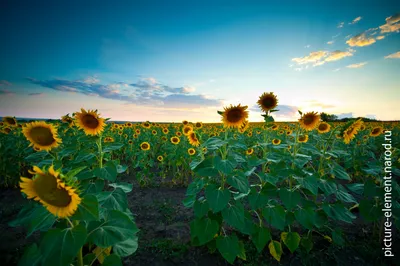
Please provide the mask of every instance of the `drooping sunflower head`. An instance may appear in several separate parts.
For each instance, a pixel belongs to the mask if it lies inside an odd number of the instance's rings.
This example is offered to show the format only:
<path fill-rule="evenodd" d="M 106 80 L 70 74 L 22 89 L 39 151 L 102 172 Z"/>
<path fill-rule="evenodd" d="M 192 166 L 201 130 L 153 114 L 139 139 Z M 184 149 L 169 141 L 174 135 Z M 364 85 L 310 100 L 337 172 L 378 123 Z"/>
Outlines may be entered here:
<path fill-rule="evenodd" d="M 258 102 L 257 102 L 260 107 L 264 112 L 268 112 L 268 111 L 273 109 L 277 106 L 278 102 L 276 95 L 275 96 L 273 92 L 268 93 L 264 92 L 259 98 Z"/>
<path fill-rule="evenodd" d="M 164 156 L 159 155 L 157 158 L 158 161 L 161 162 L 162 162 L 164 158 L 162 157 Z"/>
<path fill-rule="evenodd" d="M 170 142 L 176 145 L 180 143 L 180 138 L 176 136 L 172 137 L 171 138 L 170 140 L 172 141 Z"/>
<path fill-rule="evenodd" d="M 371 130 L 370 135 L 371 136 L 376 137 L 382 134 L 383 132 L 383 128 L 379 126 L 377 127 L 375 127 Z"/>
<path fill-rule="evenodd" d="M 319 115 L 315 112 L 309 112 L 307 113 L 302 115 L 302 116 L 299 120 L 301 128 L 310 131 L 316 128 L 318 125 L 320 121 L 320 115 Z"/>
<path fill-rule="evenodd" d="M 231 128 L 229 127 L 237 128 L 241 127 L 246 120 L 247 120 L 249 113 L 249 112 L 245 110 L 249 107 L 247 106 L 241 106 L 240 104 L 236 106 L 225 107 L 224 110 L 225 110 L 222 114 L 222 121 L 224 125 L 224 127 L 226 127 Z"/>
<path fill-rule="evenodd" d="M 188 154 L 191 156 L 195 154 L 196 152 L 194 148 L 189 148 L 188 150 Z"/>
<path fill-rule="evenodd" d="M 319 133 L 323 134 L 329 132 L 331 127 L 328 123 L 324 122 L 322 122 L 318 125 L 317 129 Z"/>
<path fill-rule="evenodd" d="M 299 135 L 297 141 L 298 139 L 298 142 L 302 143 L 306 143 L 308 141 L 309 137 L 308 135 Z"/>
<path fill-rule="evenodd" d="M 281 140 L 279 139 L 273 139 L 272 142 L 273 145 L 279 145 L 281 142 Z"/>
<path fill-rule="evenodd" d="M 200 142 L 198 138 L 196 133 L 193 131 L 191 131 L 187 136 L 189 142 L 192 146 L 196 146 L 196 147 L 200 145 Z"/>
<path fill-rule="evenodd" d="M 145 151 L 150 150 L 150 144 L 147 142 L 142 142 L 140 145 L 141 150 Z"/>
<path fill-rule="evenodd" d="M 192 130 L 193 132 L 193 127 L 189 125 L 185 125 L 182 130 L 183 134 L 187 136 Z"/>
<path fill-rule="evenodd" d="M 47 123 L 43 121 L 37 121 L 26 124 L 22 131 L 25 137 L 30 141 L 30 145 L 40 150 L 44 150 L 48 151 L 59 146 L 62 141 L 58 136 L 57 129 L 54 125 Z"/>
<path fill-rule="evenodd" d="M 248 148 L 246 151 L 246 155 L 250 155 L 254 153 L 254 149 L 252 148 Z"/>
<path fill-rule="evenodd" d="M 3 119 L 2 119 L 5 124 L 11 127 L 16 127 L 18 125 L 17 122 L 16 118 L 15 117 L 5 116 L 7 117 L 3 117 Z"/>
<path fill-rule="evenodd" d="M 47 171 L 36 166 L 34 166 L 32 171 L 28 171 L 35 176 L 32 178 L 21 177 L 20 187 L 22 192 L 26 194 L 28 199 L 33 199 L 40 202 L 52 214 L 61 218 L 71 217 L 77 209 L 81 201 L 78 190 L 77 185 L 67 180 L 59 172 L 55 171 L 52 165 Z"/>
<path fill-rule="evenodd" d="M 83 129 L 86 135 L 97 135 L 102 133 L 105 127 L 105 119 L 100 117 L 96 110 L 90 110 L 86 111 L 85 109 L 81 108 L 81 112 L 76 112 L 74 116 L 76 125 L 81 129 Z"/>

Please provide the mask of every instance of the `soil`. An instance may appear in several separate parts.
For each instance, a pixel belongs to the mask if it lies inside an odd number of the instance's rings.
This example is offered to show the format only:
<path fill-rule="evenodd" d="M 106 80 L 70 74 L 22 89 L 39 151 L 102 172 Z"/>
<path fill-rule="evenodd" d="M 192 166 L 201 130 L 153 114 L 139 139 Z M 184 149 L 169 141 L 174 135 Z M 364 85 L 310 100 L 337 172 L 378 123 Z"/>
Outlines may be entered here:
<path fill-rule="evenodd" d="M 142 188 L 134 184 L 134 190 L 128 194 L 129 206 L 135 217 L 136 224 L 140 230 L 139 235 L 139 247 L 136 253 L 124 259 L 123 265 L 152 265 L 156 266 L 189 265 L 229 265 L 216 250 L 212 255 L 206 247 L 191 247 L 190 242 L 190 231 L 189 224 L 193 217 L 193 211 L 184 207 L 182 202 L 185 197 L 186 187 L 172 187 L 164 186 Z M 247 261 L 236 259 L 235 265 L 396 265 L 393 261 L 385 261 L 381 251 L 381 246 L 377 237 L 372 238 L 372 226 L 363 224 L 359 217 L 353 224 L 342 226 L 347 242 L 347 246 L 343 248 L 337 247 L 329 243 L 316 233 L 314 237 L 314 247 L 311 254 L 296 251 L 293 255 L 286 247 L 280 263 L 276 262 L 265 248 L 263 254 L 258 254 L 253 245 L 246 237 L 242 237 L 245 243 Z M 0 251 L 1 265 L 16 265 L 25 247 L 40 240 L 40 234 L 36 233 L 26 239 L 26 229 L 9 227 L 8 223 L 15 218 L 21 207 L 26 201 L 18 189 L 2 189 L 0 193 Z M 278 238 L 278 232 L 272 232 L 274 239 Z M 392 243 L 399 242 L 399 235 Z"/>

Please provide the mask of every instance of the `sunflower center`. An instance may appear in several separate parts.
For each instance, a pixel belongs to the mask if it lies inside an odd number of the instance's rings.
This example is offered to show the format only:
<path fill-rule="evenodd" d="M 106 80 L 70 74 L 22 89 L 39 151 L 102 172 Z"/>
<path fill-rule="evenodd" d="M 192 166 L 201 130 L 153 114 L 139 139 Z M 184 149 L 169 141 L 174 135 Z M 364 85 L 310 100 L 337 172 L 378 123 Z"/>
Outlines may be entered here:
<path fill-rule="evenodd" d="M 328 129 L 326 128 L 329 127 L 325 124 L 321 124 L 319 127 L 319 129 L 323 131 Z"/>
<path fill-rule="evenodd" d="M 40 145 L 45 146 L 50 145 L 55 142 L 55 140 L 51 131 L 49 128 L 38 126 L 40 127 L 33 127 L 30 131 L 30 135 L 34 142 Z"/>
<path fill-rule="evenodd" d="M 82 117 L 82 121 L 85 126 L 92 129 L 96 129 L 98 127 L 99 123 L 98 119 L 92 115 L 90 114 L 86 114 Z"/>
<path fill-rule="evenodd" d="M 267 108 L 269 108 L 274 107 L 276 103 L 274 99 L 269 97 L 267 97 L 262 100 L 262 105 Z"/>
<path fill-rule="evenodd" d="M 314 121 L 314 117 L 312 116 L 305 116 L 304 119 L 304 124 L 309 125 L 313 123 Z"/>
<path fill-rule="evenodd" d="M 142 148 L 145 149 L 149 148 L 148 147 L 148 144 L 142 144 Z"/>
<path fill-rule="evenodd" d="M 241 109 L 234 109 L 230 110 L 227 114 L 227 120 L 230 122 L 238 122 L 242 120 L 243 112 Z"/>
<path fill-rule="evenodd" d="M 61 207 L 65 207 L 69 205 L 71 201 L 71 197 L 68 193 L 68 191 L 63 188 L 57 188 L 57 181 L 55 177 L 51 175 L 47 174 L 45 175 L 40 175 L 34 180 L 33 185 L 35 190 L 40 198 L 47 203 L 54 206 Z"/>
<path fill-rule="evenodd" d="M 11 118 L 6 118 L 6 122 L 11 125 L 15 125 L 16 123 L 15 119 Z"/>

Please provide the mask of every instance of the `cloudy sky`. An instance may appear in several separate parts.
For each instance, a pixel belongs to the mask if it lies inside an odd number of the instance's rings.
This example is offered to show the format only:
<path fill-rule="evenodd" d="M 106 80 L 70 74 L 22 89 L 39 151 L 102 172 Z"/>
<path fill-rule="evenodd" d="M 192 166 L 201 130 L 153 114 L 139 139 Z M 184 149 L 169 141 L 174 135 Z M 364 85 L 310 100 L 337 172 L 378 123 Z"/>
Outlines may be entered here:
<path fill-rule="evenodd" d="M 230 104 L 249 105 L 250 121 L 263 121 L 256 103 L 262 92 L 273 92 L 278 96 L 280 112 L 274 113 L 276 121 L 297 120 L 297 110 L 333 113 L 342 117 L 363 116 L 386 120 L 400 120 L 400 1 L 329 1 L 266 1 L 207 1 L 103 1 L 9 1 L 0 2 L 0 116 L 54 118 L 83 109 L 98 109 L 102 116 L 114 120 L 174 122 L 184 120 L 210 122 L 221 121 L 217 111 Z"/>

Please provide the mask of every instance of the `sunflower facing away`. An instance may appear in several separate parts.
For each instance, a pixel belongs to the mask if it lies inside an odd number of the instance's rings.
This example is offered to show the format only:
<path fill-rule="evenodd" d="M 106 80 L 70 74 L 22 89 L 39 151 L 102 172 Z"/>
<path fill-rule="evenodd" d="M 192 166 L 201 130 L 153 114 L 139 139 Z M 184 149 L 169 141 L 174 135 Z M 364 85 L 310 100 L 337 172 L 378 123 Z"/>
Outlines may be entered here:
<path fill-rule="evenodd" d="M 193 155 L 196 153 L 195 149 L 191 148 L 188 149 L 188 154 L 192 156 Z"/>
<path fill-rule="evenodd" d="M 150 150 L 150 144 L 148 142 L 144 142 L 140 144 L 140 145 L 141 150 L 148 151 L 146 150 Z"/>
<path fill-rule="evenodd" d="M 189 142 L 192 146 L 196 146 L 196 147 L 200 145 L 200 142 L 195 132 L 193 131 L 191 131 L 187 136 Z"/>
<path fill-rule="evenodd" d="M 22 131 L 25 136 L 30 142 L 30 146 L 40 150 L 44 150 L 48 151 L 59 146 L 62 141 L 58 136 L 57 129 L 54 125 L 45 123 L 44 121 L 36 121 L 25 125 Z"/>
<path fill-rule="evenodd" d="M 86 111 L 85 109 L 81 108 L 81 112 L 78 112 L 74 114 L 76 125 L 81 129 L 83 129 L 86 135 L 96 135 L 101 134 L 104 129 L 105 125 L 105 120 L 104 118 L 100 118 L 98 113 L 96 112 L 98 111 L 90 110 Z"/>
<path fill-rule="evenodd" d="M 317 128 L 318 132 L 322 134 L 325 133 L 329 132 L 330 131 L 330 127 L 331 127 L 328 123 L 324 122 L 321 122 L 318 126 Z"/>
<path fill-rule="evenodd" d="M 260 96 L 258 101 L 257 102 L 261 109 L 265 112 L 267 112 L 273 109 L 277 106 L 278 102 L 277 98 L 272 91 L 271 93 L 264 93 Z"/>
<path fill-rule="evenodd" d="M 319 115 L 315 112 L 309 112 L 305 114 L 299 119 L 299 120 L 301 128 L 310 131 L 316 128 L 318 125 L 320 121 L 320 115 Z"/>
<path fill-rule="evenodd" d="M 72 183 L 68 183 L 66 179 L 59 172 L 55 171 L 53 165 L 47 171 L 43 170 L 36 166 L 34 166 L 32 171 L 28 171 L 35 176 L 32 178 L 21 177 L 20 187 L 22 192 L 26 194 L 28 199 L 32 198 L 45 206 L 50 213 L 61 218 L 69 217 L 73 215 L 81 202 L 81 199 L 77 191 L 76 185 Z"/>
<path fill-rule="evenodd" d="M 3 122 L 7 125 L 12 127 L 16 127 L 17 125 L 17 119 L 16 121 L 15 117 L 10 117 L 6 116 L 8 117 L 3 117 Z"/>
<path fill-rule="evenodd" d="M 222 114 L 222 121 L 224 125 L 224 127 L 226 127 L 231 128 L 229 127 L 237 128 L 241 127 L 246 120 L 247 120 L 249 113 L 249 112 L 245 110 L 249 107 L 247 106 L 241 106 L 240 104 L 237 106 L 224 107 L 225 112 L 221 112 Z"/>

